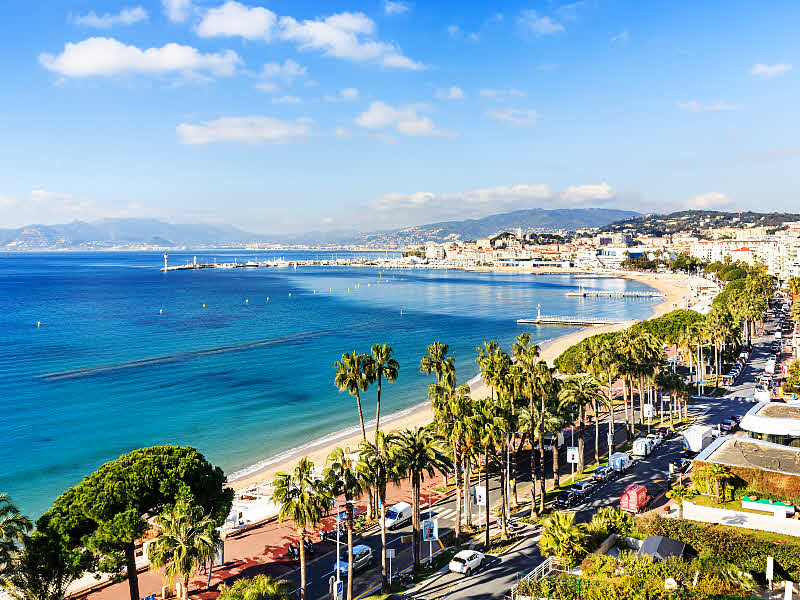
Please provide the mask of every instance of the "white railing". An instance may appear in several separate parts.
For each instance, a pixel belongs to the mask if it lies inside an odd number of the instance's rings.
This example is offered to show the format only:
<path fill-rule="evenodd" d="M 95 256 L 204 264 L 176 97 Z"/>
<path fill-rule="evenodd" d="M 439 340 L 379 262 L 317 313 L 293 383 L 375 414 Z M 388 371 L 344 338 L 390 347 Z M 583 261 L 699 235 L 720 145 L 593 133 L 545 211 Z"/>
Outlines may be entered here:
<path fill-rule="evenodd" d="M 512 587 L 510 596 L 511 600 L 516 600 L 517 596 L 517 590 L 520 581 L 529 581 L 533 583 L 537 582 L 549 576 L 554 572 L 566 572 L 562 559 L 555 556 L 550 556 L 541 563 L 528 574 L 520 578 L 516 584 Z"/>

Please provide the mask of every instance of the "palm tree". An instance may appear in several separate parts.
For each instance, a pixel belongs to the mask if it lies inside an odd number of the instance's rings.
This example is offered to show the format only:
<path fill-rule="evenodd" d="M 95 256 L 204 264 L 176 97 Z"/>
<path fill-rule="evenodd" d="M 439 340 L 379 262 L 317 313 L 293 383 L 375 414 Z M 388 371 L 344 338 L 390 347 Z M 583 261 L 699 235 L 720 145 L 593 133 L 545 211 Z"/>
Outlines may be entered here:
<path fill-rule="evenodd" d="M 584 368 L 599 382 L 607 367 L 611 366 L 611 358 L 608 353 L 612 345 L 608 342 L 603 342 L 600 338 L 594 337 L 586 341 L 583 357 Z M 599 464 L 600 456 L 600 430 L 599 409 L 600 403 L 604 401 L 598 397 L 591 404 L 594 415 L 595 433 L 594 440 L 595 450 L 594 454 L 595 458 L 595 462 Z M 609 372 L 609 379 L 611 379 L 613 374 L 613 370 Z M 611 392 L 610 390 L 611 384 L 609 384 L 609 396 Z M 614 412 L 610 410 L 610 415 Z M 609 429 L 610 433 L 614 429 Z"/>
<path fill-rule="evenodd" d="M 544 519 L 544 529 L 538 543 L 542 553 L 551 556 L 555 556 L 565 559 L 570 566 L 577 562 L 577 558 L 587 552 L 587 533 L 585 524 L 574 524 L 575 513 L 555 512 Z"/>
<path fill-rule="evenodd" d="M 644 387 L 645 380 L 649 379 L 655 375 L 657 368 L 663 357 L 663 343 L 650 333 L 644 332 L 634 337 L 633 350 L 636 354 L 637 360 L 634 371 L 638 379 L 639 400 L 640 410 L 640 423 L 643 423 L 644 406 L 645 402 Z"/>
<path fill-rule="evenodd" d="M 536 383 L 538 359 L 540 354 L 540 348 L 532 342 L 531 337 L 528 333 L 521 333 L 515 340 L 512 346 L 512 353 L 527 385 L 525 386 L 529 395 L 528 415 L 529 433 L 531 444 L 531 475 L 532 479 L 531 494 L 531 517 L 537 516 L 536 501 L 535 497 L 537 480 L 536 457 L 534 449 L 534 441 L 536 437 L 534 419 L 530 417 L 535 414 L 535 406 L 537 387 Z M 543 442 L 540 435 L 540 463 L 543 467 Z M 541 477 L 544 483 L 544 473 L 542 472 Z M 538 370 L 544 376 L 543 369 Z M 541 396 L 543 405 L 545 396 Z"/>
<path fill-rule="evenodd" d="M 437 383 L 441 382 L 444 375 L 449 372 L 455 370 L 455 358 L 448 356 L 449 348 L 449 344 L 443 344 L 438 341 L 427 346 L 427 354 L 421 360 L 420 372 L 427 374 L 435 373 L 437 379 Z"/>
<path fill-rule="evenodd" d="M 680 485 L 674 487 L 667 495 L 675 501 L 679 509 L 679 518 L 683 520 L 683 502 L 686 500 L 690 500 L 696 496 L 697 492 L 691 488 Z"/>
<path fill-rule="evenodd" d="M 449 459 L 442 450 L 430 429 L 418 427 L 414 429 L 407 429 L 399 433 L 395 450 L 398 470 L 411 479 L 413 512 L 412 519 L 413 570 L 418 571 L 420 567 L 420 495 L 422 478 L 426 472 L 429 477 L 433 477 L 436 471 L 443 472 L 449 468 Z"/>
<path fill-rule="evenodd" d="M 278 517 L 280 523 L 289 518 L 293 521 L 298 535 L 298 544 L 300 559 L 300 571 L 301 577 L 300 598 L 304 600 L 306 596 L 306 573 L 304 540 L 307 528 L 313 528 L 318 525 L 324 513 L 331 506 L 332 496 L 323 480 L 314 478 L 313 473 L 313 463 L 305 456 L 298 463 L 293 473 L 278 473 L 274 483 L 272 501 L 280 507 Z"/>
<path fill-rule="evenodd" d="M 352 578 L 353 568 L 352 564 L 353 556 L 353 501 L 359 497 L 363 491 L 362 481 L 356 469 L 356 462 L 353 458 L 349 448 L 335 448 L 328 456 L 329 465 L 325 471 L 325 480 L 331 494 L 335 496 L 343 495 L 345 499 L 348 557 L 347 599 L 352 600 Z"/>
<path fill-rule="evenodd" d="M 713 482 L 715 490 L 715 501 L 719 504 L 721 501 L 721 496 L 720 491 L 724 492 L 725 482 L 735 477 L 729 468 L 717 463 L 707 463 L 698 470 L 706 477 L 709 482 Z"/>
<path fill-rule="evenodd" d="M 500 369 L 501 365 L 498 356 L 501 351 L 498 342 L 492 340 L 488 342 L 484 341 L 482 347 L 477 347 L 478 355 L 476 361 L 481 371 L 482 378 L 485 383 L 490 386 L 491 394 L 491 398 L 494 399 L 495 386 L 501 379 Z"/>
<path fill-rule="evenodd" d="M 214 519 L 206 514 L 201 506 L 194 506 L 182 499 L 173 506 L 154 518 L 155 523 L 160 530 L 158 537 L 151 543 L 149 560 L 151 565 L 157 567 L 165 567 L 164 574 L 165 579 L 171 586 L 177 577 L 181 577 L 184 590 L 188 590 L 189 580 L 203 562 L 209 561 L 209 581 L 214 556 L 220 540 Z"/>
<path fill-rule="evenodd" d="M 487 510 L 489 506 L 488 499 L 488 470 L 491 459 L 497 459 L 497 451 L 500 450 L 499 465 L 501 500 L 501 533 L 502 539 L 507 539 L 506 488 L 505 484 L 506 472 L 506 465 L 502 455 L 502 449 L 507 439 L 510 428 L 511 417 L 510 413 L 509 400 L 504 393 L 494 401 L 484 402 L 481 408 L 483 412 L 482 418 L 483 428 L 481 439 L 486 452 L 487 494 Z M 486 548 L 489 548 L 488 525 L 488 512 L 487 515 Z"/>
<path fill-rule="evenodd" d="M 21 548 L 14 550 L 10 563 L 6 563 L 4 571 L 0 577 L 0 589 L 4 588 L 13 600 L 65 600 L 69 586 L 86 572 L 94 561 L 94 557 L 86 549 L 76 550 L 67 549 L 58 535 L 49 530 L 38 530 L 29 535 L 24 535 Z"/>
<path fill-rule="evenodd" d="M 585 408 L 587 404 L 602 398 L 599 386 L 591 375 L 579 375 L 568 378 L 563 384 L 558 394 L 559 407 L 571 407 L 579 411 L 579 427 L 578 446 L 579 460 L 577 468 L 578 472 L 582 472 L 585 466 L 584 461 L 585 426 Z"/>
<path fill-rule="evenodd" d="M 28 518 L 21 514 L 15 504 L 13 504 L 8 494 L 4 493 L 0 493 L 0 574 L 9 563 L 12 555 L 16 550 L 16 544 L 24 540 L 26 533 L 32 529 L 32 522 Z"/>
<path fill-rule="evenodd" d="M 635 374 L 637 358 L 634 347 L 634 338 L 630 330 L 623 330 L 616 338 L 616 343 L 614 351 L 618 366 L 619 373 L 622 377 L 623 385 L 623 400 L 625 412 L 626 441 L 633 437 L 633 429 L 635 425 L 635 414 L 633 402 L 633 389 L 631 377 Z M 628 401 L 630 396 L 630 406 Z"/>
<path fill-rule="evenodd" d="M 285 581 L 279 581 L 268 575 L 260 574 L 252 578 L 241 578 L 235 581 L 231 587 L 224 584 L 220 586 L 218 600 L 290 600 L 290 596 L 287 589 Z"/>
<path fill-rule="evenodd" d="M 401 479 L 397 468 L 394 447 L 397 442 L 397 435 L 392 432 L 386 433 L 378 431 L 374 442 L 368 441 L 361 443 L 357 467 L 363 478 L 369 479 L 377 492 L 381 507 L 380 518 L 382 557 L 382 591 L 388 594 L 389 588 L 386 555 L 386 490 L 388 483 L 396 483 Z"/>
<path fill-rule="evenodd" d="M 532 453 L 535 458 L 537 453 L 534 445 L 538 444 L 539 465 L 534 464 L 533 468 L 541 473 L 539 480 L 539 506 L 537 511 L 532 493 L 531 517 L 536 517 L 538 512 L 544 512 L 544 508 L 546 489 L 546 476 L 543 470 L 545 452 L 544 447 L 544 435 L 548 433 L 556 433 L 560 431 L 563 424 L 563 418 L 554 411 L 551 403 L 545 403 L 544 413 L 540 404 L 536 403 L 533 406 L 535 411 L 531 414 L 529 406 L 519 410 L 519 424 L 521 429 L 529 432 L 532 437 Z M 552 443 L 557 447 L 557 439 Z"/>
<path fill-rule="evenodd" d="M 350 353 L 344 353 L 340 361 L 336 361 L 334 365 L 336 372 L 333 384 L 341 391 L 346 391 L 356 399 L 363 439 L 366 440 L 366 433 L 360 397 L 360 392 L 366 391 L 371 382 L 370 371 L 371 358 L 364 354 L 359 354 L 354 351 Z"/>
<path fill-rule="evenodd" d="M 384 379 L 389 383 L 396 381 L 399 373 L 399 363 L 392 357 L 393 349 L 386 344 L 376 344 L 371 347 L 372 360 L 371 361 L 372 379 L 377 380 L 377 400 L 375 434 L 377 435 L 380 425 L 380 414 L 381 402 L 382 380 Z"/>

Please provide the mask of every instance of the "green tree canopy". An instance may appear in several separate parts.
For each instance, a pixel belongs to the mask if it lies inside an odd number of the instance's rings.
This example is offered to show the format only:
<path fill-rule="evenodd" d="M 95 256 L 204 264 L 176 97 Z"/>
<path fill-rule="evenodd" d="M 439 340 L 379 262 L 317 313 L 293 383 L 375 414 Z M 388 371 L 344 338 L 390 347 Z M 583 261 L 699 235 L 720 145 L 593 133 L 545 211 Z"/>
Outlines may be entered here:
<path fill-rule="evenodd" d="M 195 448 L 166 445 L 136 450 L 104 464 L 77 485 L 64 492 L 37 522 L 37 530 L 57 536 L 67 548 L 88 547 L 101 559 L 97 567 L 103 571 L 118 572 L 124 565 L 127 571 L 131 600 L 139 600 L 138 583 L 135 566 L 135 543 L 145 532 L 148 518 L 158 515 L 164 508 L 182 500 L 199 506 L 218 523 L 222 522 L 229 512 L 234 492 L 225 486 L 225 475 L 221 469 L 212 465 Z"/>

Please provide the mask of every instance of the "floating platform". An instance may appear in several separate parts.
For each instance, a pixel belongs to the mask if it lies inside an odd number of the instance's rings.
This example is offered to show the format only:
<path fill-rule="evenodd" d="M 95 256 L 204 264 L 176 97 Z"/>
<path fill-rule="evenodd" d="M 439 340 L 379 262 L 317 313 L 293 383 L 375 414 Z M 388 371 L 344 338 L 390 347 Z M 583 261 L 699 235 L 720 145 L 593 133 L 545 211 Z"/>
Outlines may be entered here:
<path fill-rule="evenodd" d="M 595 274 L 591 273 L 576 273 L 572 275 L 572 279 L 619 279 L 619 276 L 612 274 L 605 274 L 599 273 Z"/>
<path fill-rule="evenodd" d="M 566 292 L 564 296 L 571 297 L 613 297 L 636 298 L 661 298 L 665 296 L 662 292 L 646 292 L 624 291 L 579 291 L 577 292 Z"/>
<path fill-rule="evenodd" d="M 518 319 L 517 323 L 521 325 L 557 325 L 576 326 L 580 327 L 602 325 L 615 325 L 625 323 L 622 321 L 594 318 L 585 318 L 561 316 L 549 316 L 541 315 L 536 318 Z"/>

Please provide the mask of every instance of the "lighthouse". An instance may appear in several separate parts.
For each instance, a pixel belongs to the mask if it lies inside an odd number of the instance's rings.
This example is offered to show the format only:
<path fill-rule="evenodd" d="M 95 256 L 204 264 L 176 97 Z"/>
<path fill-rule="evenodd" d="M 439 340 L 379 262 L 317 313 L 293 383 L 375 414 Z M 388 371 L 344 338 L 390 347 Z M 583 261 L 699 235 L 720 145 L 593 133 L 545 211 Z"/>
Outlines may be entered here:
<path fill-rule="evenodd" d="M 167 263 L 168 255 L 165 251 L 164 256 L 164 270 L 166 273 L 167 269 Z"/>

